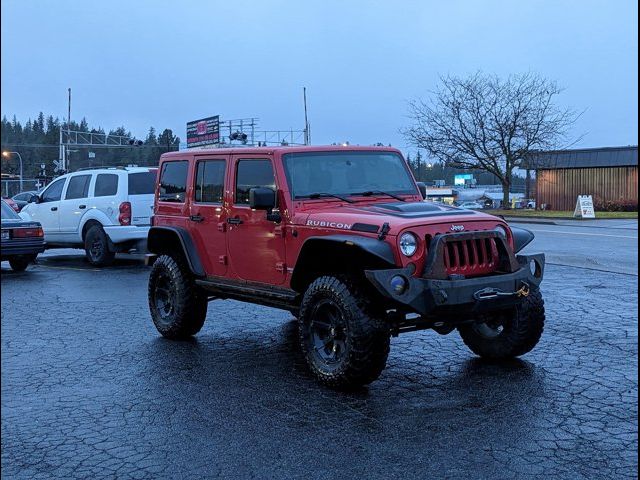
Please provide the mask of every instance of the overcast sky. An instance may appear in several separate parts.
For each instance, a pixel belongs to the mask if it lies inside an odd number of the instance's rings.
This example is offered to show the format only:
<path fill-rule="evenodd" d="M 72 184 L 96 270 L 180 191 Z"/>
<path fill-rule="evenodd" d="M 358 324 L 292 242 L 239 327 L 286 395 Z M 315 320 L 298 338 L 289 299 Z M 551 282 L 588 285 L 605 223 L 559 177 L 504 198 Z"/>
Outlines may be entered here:
<path fill-rule="evenodd" d="M 479 70 L 500 75 L 532 71 L 557 81 L 566 88 L 560 102 L 586 112 L 575 126 L 575 135 L 586 133 L 580 147 L 638 144 L 637 4 L 636 0 L 598 1 L 335 1 L 211 1 L 113 0 L 95 1 L 1 0 L 1 111 L 8 116 L 15 114 L 23 121 L 40 111 L 66 117 L 67 87 L 72 87 L 72 118 L 86 117 L 91 125 L 109 129 L 123 124 L 140 138 L 145 136 L 149 126 L 173 129 L 184 141 L 186 121 L 218 114 L 224 119 L 259 116 L 262 129 L 303 129 L 302 87 L 306 85 L 313 144 L 347 140 L 354 144 L 390 143 L 404 149 L 404 141 L 398 130 L 407 124 L 407 100 L 427 96 L 442 74 L 464 75 Z"/>

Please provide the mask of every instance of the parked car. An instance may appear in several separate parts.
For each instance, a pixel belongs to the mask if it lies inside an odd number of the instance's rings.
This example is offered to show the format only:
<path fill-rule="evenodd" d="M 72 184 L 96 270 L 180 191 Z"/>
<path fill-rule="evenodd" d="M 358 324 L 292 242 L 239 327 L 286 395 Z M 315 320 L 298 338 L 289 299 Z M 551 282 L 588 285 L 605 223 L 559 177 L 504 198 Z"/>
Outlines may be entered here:
<path fill-rule="evenodd" d="M 459 208 L 474 210 L 484 209 L 483 208 L 485 207 L 483 205 L 477 202 L 469 201 L 465 202 L 463 202 L 458 205 Z"/>
<path fill-rule="evenodd" d="M 8 197 L 3 197 L 2 200 L 4 200 L 15 212 L 19 212 L 20 210 L 19 206 L 18 205 L 12 198 Z"/>
<path fill-rule="evenodd" d="M 117 252 L 144 251 L 152 212 L 156 168 L 132 167 L 108 167 L 80 170 L 60 177 L 51 182 L 41 193 L 31 198 L 29 203 L 22 209 L 21 216 L 26 219 L 39 221 L 43 227 L 47 248 L 84 248 L 87 258 L 92 265 L 103 266 L 111 264 Z"/>
<path fill-rule="evenodd" d="M 519 357 L 534 348 L 541 336 L 545 319 L 543 301 L 539 288 L 543 276 L 544 254 L 522 255 L 517 253 L 534 238 L 530 231 L 508 226 L 503 219 L 480 212 L 425 202 L 400 152 L 392 148 L 330 146 L 197 150 L 166 153 L 161 156 L 153 220 L 148 239 L 150 271 L 148 294 L 150 314 L 158 332 L 169 339 L 180 339 L 196 334 L 205 322 L 209 300 L 229 298 L 287 310 L 297 317 L 300 346 L 310 370 L 320 382 L 332 387 L 349 387 L 371 383 L 385 368 L 392 335 L 431 328 L 441 334 L 459 332 L 465 344 L 477 355 L 493 359 Z"/>
<path fill-rule="evenodd" d="M 23 220 L 8 204 L 4 199 L 1 202 L 1 241 L 0 248 L 2 261 L 8 260 L 13 271 L 24 271 L 30 263 L 34 261 L 39 253 L 43 252 L 45 248 L 44 239 L 44 234 L 40 224 L 36 222 Z"/>
<path fill-rule="evenodd" d="M 38 195 L 38 191 L 25 191 L 17 194 L 12 197 L 12 199 L 18 207 L 18 212 L 28 203 L 31 198 Z"/>

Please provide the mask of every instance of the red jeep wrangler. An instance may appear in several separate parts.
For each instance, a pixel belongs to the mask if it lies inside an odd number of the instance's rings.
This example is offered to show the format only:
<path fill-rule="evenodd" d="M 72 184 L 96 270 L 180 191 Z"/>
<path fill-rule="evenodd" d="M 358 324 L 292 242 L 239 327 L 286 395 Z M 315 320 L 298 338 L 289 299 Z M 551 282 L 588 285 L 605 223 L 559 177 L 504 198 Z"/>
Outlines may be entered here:
<path fill-rule="evenodd" d="M 530 231 L 509 227 L 502 219 L 478 212 L 425 202 L 423 194 L 398 150 L 390 148 L 329 146 L 193 150 L 168 153 L 161 157 L 155 196 L 154 214 L 147 241 L 153 264 L 149 281 L 148 299 L 152 318 L 159 332 L 167 338 L 183 338 L 198 333 L 205 320 L 209 300 L 234 299 L 287 310 L 299 319 L 299 342 L 312 373 L 328 386 L 345 387 L 370 383 L 382 373 L 388 356 L 391 335 L 428 328 L 445 335 L 456 329 L 470 349 L 482 357 L 501 358 L 519 356 L 533 349 L 543 332 L 544 308 L 539 286 L 543 276 L 544 255 L 515 255 L 534 238 Z"/>

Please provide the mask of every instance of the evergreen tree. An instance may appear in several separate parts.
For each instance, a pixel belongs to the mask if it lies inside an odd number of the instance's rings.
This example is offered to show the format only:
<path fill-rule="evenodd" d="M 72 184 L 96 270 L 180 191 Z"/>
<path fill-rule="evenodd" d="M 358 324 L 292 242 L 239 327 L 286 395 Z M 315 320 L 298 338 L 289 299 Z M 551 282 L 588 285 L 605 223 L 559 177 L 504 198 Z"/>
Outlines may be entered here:
<path fill-rule="evenodd" d="M 154 127 L 150 127 L 147 136 L 145 140 L 145 145 L 154 145 L 152 146 L 158 145 L 158 140 L 155 129 Z"/>

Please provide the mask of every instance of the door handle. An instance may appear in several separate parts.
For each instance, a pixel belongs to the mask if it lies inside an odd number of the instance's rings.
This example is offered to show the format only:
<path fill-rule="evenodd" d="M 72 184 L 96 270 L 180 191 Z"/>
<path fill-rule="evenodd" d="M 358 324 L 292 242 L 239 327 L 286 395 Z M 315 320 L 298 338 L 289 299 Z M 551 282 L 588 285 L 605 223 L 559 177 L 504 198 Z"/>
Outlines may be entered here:
<path fill-rule="evenodd" d="M 239 217 L 236 217 L 232 218 L 227 218 L 227 222 L 228 224 L 237 225 L 242 224 L 243 222 Z"/>
<path fill-rule="evenodd" d="M 200 215 L 192 215 L 188 218 L 192 221 L 196 222 L 200 222 L 204 221 L 204 217 Z"/>
<path fill-rule="evenodd" d="M 58 209 L 58 207 L 51 207 L 50 210 L 53 211 L 57 211 Z"/>
<path fill-rule="evenodd" d="M 85 209 L 86 207 L 86 205 L 79 205 L 79 207 L 77 208 L 81 209 Z"/>

